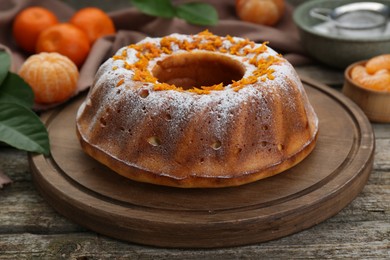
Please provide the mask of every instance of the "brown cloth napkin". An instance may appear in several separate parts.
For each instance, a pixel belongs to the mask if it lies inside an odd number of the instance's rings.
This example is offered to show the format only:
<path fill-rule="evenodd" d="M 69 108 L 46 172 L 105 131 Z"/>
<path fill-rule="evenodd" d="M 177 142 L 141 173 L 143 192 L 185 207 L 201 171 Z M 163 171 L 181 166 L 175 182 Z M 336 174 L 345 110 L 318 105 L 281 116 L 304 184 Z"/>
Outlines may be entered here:
<path fill-rule="evenodd" d="M 121 47 L 140 41 L 146 36 L 155 37 L 165 36 L 172 33 L 195 34 L 207 29 L 214 34 L 224 36 L 229 35 L 243 37 L 261 43 L 265 41 L 269 42 L 269 46 L 281 54 L 295 66 L 309 62 L 300 43 L 297 29 L 294 24 L 292 18 L 293 8 L 287 4 L 285 13 L 283 17 L 276 26 L 271 27 L 246 22 L 239 20 L 235 12 L 235 0 L 201 0 L 211 4 L 217 9 L 219 17 L 219 21 L 217 25 L 213 26 L 198 26 L 189 24 L 182 20 L 175 18 L 171 19 L 159 18 L 146 15 L 141 13 L 136 9 L 132 7 L 108 13 L 113 20 L 117 30 L 116 34 L 99 39 L 93 46 L 87 59 L 80 69 L 80 77 L 78 83 L 78 90 L 76 94 L 86 89 L 92 84 L 94 76 L 98 68 L 107 58 L 111 56 Z M 4 45 L 10 49 L 13 55 L 12 70 L 17 72 L 23 61 L 27 58 L 26 54 L 17 47 L 12 37 L 12 23 L 16 14 L 26 7 L 35 5 L 42 6 L 51 10 L 59 17 L 60 21 L 65 22 L 71 17 L 75 10 L 62 2 L 55 0 L 0 0 L 0 44 Z M 36 110 L 49 108 L 52 106 L 37 106 Z M 174 3 L 185 2 L 183 1 L 174 1 Z"/>

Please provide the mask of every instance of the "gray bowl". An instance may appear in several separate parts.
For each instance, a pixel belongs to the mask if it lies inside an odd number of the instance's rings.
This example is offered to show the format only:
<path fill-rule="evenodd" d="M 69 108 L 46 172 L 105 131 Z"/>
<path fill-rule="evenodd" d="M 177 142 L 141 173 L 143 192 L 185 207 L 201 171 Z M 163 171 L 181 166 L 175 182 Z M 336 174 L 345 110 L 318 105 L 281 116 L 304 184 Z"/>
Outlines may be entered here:
<path fill-rule="evenodd" d="M 325 64 L 335 68 L 345 69 L 349 65 L 360 60 L 365 60 L 384 53 L 390 53 L 390 33 L 375 36 L 369 35 L 365 36 L 353 37 L 328 33 L 314 29 L 325 22 L 310 16 L 310 11 L 314 8 L 326 8 L 333 9 L 339 6 L 355 2 L 367 2 L 371 0 L 364 0 L 360 1 L 354 0 L 311 0 L 300 5 L 294 10 L 293 19 L 298 28 L 303 46 L 312 57 Z M 373 2 L 382 3 L 390 7 L 390 0 L 374 0 Z"/>

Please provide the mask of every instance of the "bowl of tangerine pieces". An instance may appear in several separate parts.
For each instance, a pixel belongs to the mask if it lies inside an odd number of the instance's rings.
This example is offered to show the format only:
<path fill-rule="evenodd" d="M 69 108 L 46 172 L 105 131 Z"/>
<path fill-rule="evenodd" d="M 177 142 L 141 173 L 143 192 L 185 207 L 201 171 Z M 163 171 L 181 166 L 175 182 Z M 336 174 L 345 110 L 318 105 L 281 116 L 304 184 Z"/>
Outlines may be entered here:
<path fill-rule="evenodd" d="M 371 58 L 367 60 L 357 62 L 349 65 L 345 71 L 345 79 L 342 91 L 345 95 L 354 101 L 363 111 L 371 122 L 386 123 L 390 123 L 390 54 L 383 54 Z"/>

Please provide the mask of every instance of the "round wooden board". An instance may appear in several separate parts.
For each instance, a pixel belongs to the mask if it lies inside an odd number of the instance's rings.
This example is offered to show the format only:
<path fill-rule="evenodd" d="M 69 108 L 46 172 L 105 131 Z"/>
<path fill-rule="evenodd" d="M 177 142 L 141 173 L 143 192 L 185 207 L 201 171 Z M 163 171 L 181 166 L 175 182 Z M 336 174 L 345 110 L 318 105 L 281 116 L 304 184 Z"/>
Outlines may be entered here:
<path fill-rule="evenodd" d="M 364 186 L 372 169 L 374 150 L 374 138 L 370 123 L 358 107 L 338 92 L 308 79 L 303 79 L 304 85 L 313 106 L 319 117 L 320 131 L 317 144 L 313 152 L 301 163 L 287 171 L 272 177 L 239 187 L 211 189 L 184 189 L 160 186 L 131 181 L 115 173 L 86 155 L 82 151 L 75 133 L 75 116 L 78 108 L 86 95 L 81 96 L 62 108 L 45 114 L 42 118 L 48 127 L 51 144 L 51 157 L 30 154 L 30 162 L 36 186 L 43 196 L 58 212 L 77 223 L 99 233 L 119 239 L 132 242 L 163 247 L 180 247 L 203 248 L 234 246 L 256 243 L 279 238 L 308 228 L 334 215 L 355 198 Z"/>

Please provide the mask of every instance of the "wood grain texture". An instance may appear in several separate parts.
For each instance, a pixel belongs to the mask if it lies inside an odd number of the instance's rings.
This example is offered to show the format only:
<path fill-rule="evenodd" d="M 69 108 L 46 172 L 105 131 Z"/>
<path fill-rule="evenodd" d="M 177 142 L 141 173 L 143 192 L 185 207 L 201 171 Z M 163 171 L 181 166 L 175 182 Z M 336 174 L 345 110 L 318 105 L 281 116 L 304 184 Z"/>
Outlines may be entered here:
<path fill-rule="evenodd" d="M 319 223 L 335 214 L 356 197 L 363 187 L 371 171 L 373 161 L 374 139 L 371 126 L 360 110 L 340 94 L 324 86 L 317 85 L 306 80 L 305 86 L 314 107 L 320 119 L 320 133 L 316 148 L 312 154 L 302 163 L 280 175 L 239 187 L 215 189 L 180 189 L 140 183 L 128 180 L 110 170 L 84 154 L 74 132 L 75 115 L 84 97 L 79 98 L 67 106 L 44 116 L 51 140 L 52 153 L 50 157 L 38 156 L 31 156 L 31 164 L 37 188 L 43 196 L 55 209 L 68 218 L 94 231 L 120 239 L 143 244 L 167 247 L 223 247 L 250 244 L 279 238 L 305 229 Z"/>
<path fill-rule="evenodd" d="M 13 183 L 0 190 L 0 259 L 157 259 L 239 259 L 382 259 L 390 259 L 389 241 L 390 233 L 390 124 L 372 124 L 376 139 L 376 146 L 374 162 L 374 170 L 363 190 L 350 204 L 333 217 L 313 227 L 303 231 L 280 239 L 248 246 L 232 247 L 220 249 L 197 250 L 189 249 L 166 249 L 139 245 L 120 241 L 103 236 L 87 230 L 63 217 L 54 211 L 37 192 L 33 186 L 26 153 L 7 147 L 0 147 L 0 168 L 13 179 Z M 342 72 L 332 70 L 331 74 L 327 73 L 328 69 L 318 65 L 310 67 L 310 71 L 306 75 L 319 79 L 326 84 L 337 78 L 336 87 L 343 83 Z M 306 71 L 306 67 L 302 67 L 299 71 Z M 50 232 L 52 226 L 58 227 Z M 40 210 L 31 210 L 35 208 Z"/>
<path fill-rule="evenodd" d="M 277 240 L 246 246 L 204 250 L 180 249 L 168 249 L 137 245 L 116 240 L 88 231 L 66 219 L 54 211 L 37 192 L 33 186 L 26 153 L 8 147 L 0 147 L 0 167 L 14 182 L 0 191 L 0 259 L 128 259 L 390 259 L 389 241 L 390 233 L 390 124 L 373 124 L 376 140 L 376 146 L 374 162 L 374 168 L 365 187 L 355 200 L 333 217 L 309 229 Z M 343 84 L 343 73 L 317 64 L 312 66 L 305 66 L 296 68 L 301 72 L 326 84 L 338 87 Z M 296 5 L 304 2 L 304 0 L 288 0 Z M 72 2 L 79 4 L 84 2 L 90 4 L 90 0 Z M 54 231 L 50 232 L 52 226 L 58 227 Z M 37 207 L 40 210 L 31 210 Z"/>
<path fill-rule="evenodd" d="M 10 148 L 0 148 L 0 166 L 15 182 L 0 191 L 0 259 L 29 259 L 33 258 L 46 259 L 193 259 L 203 258 L 224 259 L 235 259 L 239 258 L 256 259 L 320 259 L 333 258 L 350 259 L 388 259 L 390 255 L 389 243 L 390 231 L 390 167 L 385 167 L 386 162 L 375 159 L 374 165 L 383 165 L 382 169 L 373 171 L 364 189 L 354 201 L 333 217 L 309 229 L 284 238 L 268 242 L 247 246 L 205 250 L 156 248 L 123 242 L 90 232 L 66 219 L 54 211 L 35 190 L 31 182 L 26 153 Z M 376 154 L 390 161 L 390 151 L 386 145 L 390 137 L 390 124 L 373 124 L 377 141 Z M 37 227 L 33 230 L 29 230 L 35 220 Z M 50 233 L 50 225 L 58 227 Z M 30 210 L 37 206 L 40 210 Z"/>

